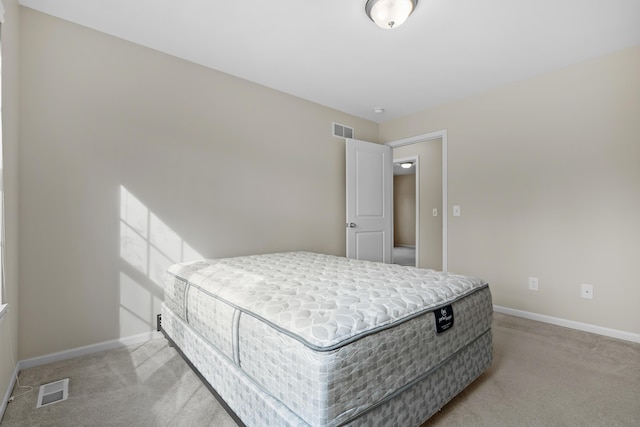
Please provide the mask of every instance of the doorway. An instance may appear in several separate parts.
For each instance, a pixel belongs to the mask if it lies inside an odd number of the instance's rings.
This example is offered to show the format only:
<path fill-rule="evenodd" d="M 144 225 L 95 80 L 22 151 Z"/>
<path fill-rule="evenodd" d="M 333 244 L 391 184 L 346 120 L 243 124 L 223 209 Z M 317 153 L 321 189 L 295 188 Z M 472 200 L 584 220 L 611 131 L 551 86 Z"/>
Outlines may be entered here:
<path fill-rule="evenodd" d="M 394 157 L 393 174 L 393 245 L 393 263 L 401 265 L 418 267 L 419 239 L 419 191 L 419 156 L 403 157 Z"/>
<path fill-rule="evenodd" d="M 386 144 L 393 148 L 393 157 L 398 160 L 410 157 L 418 157 L 418 166 L 416 198 L 416 209 L 417 213 L 416 228 L 416 265 L 421 268 L 430 268 L 438 270 L 447 271 L 447 171 L 447 130 L 443 130 L 390 142 Z"/>
<path fill-rule="evenodd" d="M 417 216 L 418 233 L 416 241 L 416 254 L 417 266 L 421 268 L 431 268 L 446 272 L 448 268 L 447 253 L 447 211 L 448 207 L 447 194 L 447 130 L 441 130 L 430 133 L 393 141 L 384 144 L 388 149 L 388 157 L 357 167 L 353 160 L 358 159 L 357 152 L 351 152 L 355 144 L 381 148 L 378 144 L 369 143 L 347 139 L 346 171 L 347 239 L 347 257 L 358 259 L 367 259 L 369 255 L 359 253 L 357 242 L 363 243 L 362 247 L 372 247 L 379 248 L 379 253 L 372 257 L 374 261 L 391 262 L 393 243 L 392 216 L 393 156 L 409 157 L 417 155 L 414 151 L 421 146 L 438 147 L 438 154 L 420 155 L 422 172 L 418 175 L 420 191 L 416 199 L 416 206 L 422 206 L 425 201 L 425 186 L 421 183 L 429 176 L 435 177 L 428 182 L 435 183 L 438 190 L 435 196 L 437 200 L 430 202 L 431 207 L 417 208 L 422 213 Z M 373 184 L 378 183 L 376 192 L 378 202 L 372 203 L 368 202 L 365 206 L 377 206 L 377 217 L 388 218 L 388 225 L 374 232 L 368 232 L 365 218 L 357 218 L 352 208 L 358 204 L 357 199 L 358 194 L 369 195 L 368 191 L 358 192 L 357 182 Z M 427 221 L 427 215 L 437 219 L 437 227 L 427 227 L 422 225 L 433 221 Z M 408 155 L 399 153 L 403 149 L 411 150 Z M 360 170 L 361 179 L 353 179 L 358 177 L 356 170 Z M 433 165 L 425 167 L 427 158 Z M 365 154 L 360 160 L 372 157 Z M 355 242 L 350 241 L 355 237 Z"/>

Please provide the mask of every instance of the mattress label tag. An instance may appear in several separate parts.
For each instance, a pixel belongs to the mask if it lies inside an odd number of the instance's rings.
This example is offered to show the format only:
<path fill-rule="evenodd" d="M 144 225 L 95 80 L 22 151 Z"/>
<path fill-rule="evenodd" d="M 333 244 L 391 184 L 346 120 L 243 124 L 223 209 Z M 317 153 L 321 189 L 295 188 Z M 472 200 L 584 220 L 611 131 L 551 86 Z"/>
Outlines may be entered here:
<path fill-rule="evenodd" d="M 452 305 L 447 305 L 449 306 L 442 307 L 434 311 L 435 317 L 436 332 L 439 334 L 444 332 L 452 328 L 454 324 L 454 315 Z"/>

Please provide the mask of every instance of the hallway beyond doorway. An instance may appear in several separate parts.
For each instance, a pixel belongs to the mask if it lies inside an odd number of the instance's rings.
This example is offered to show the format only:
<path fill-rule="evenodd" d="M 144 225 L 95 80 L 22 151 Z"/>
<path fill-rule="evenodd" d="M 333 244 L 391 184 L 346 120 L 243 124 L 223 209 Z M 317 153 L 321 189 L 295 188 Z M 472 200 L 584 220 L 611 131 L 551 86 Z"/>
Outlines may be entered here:
<path fill-rule="evenodd" d="M 393 263 L 405 266 L 416 266 L 416 252 L 415 247 L 403 246 L 395 246 L 393 249 Z"/>

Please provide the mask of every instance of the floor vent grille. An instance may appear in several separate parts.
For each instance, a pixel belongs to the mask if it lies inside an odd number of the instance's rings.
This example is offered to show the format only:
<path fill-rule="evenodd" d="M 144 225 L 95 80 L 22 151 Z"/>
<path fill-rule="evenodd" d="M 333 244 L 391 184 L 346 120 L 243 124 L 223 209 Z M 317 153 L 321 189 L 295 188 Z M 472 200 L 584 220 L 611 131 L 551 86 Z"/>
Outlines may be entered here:
<path fill-rule="evenodd" d="M 67 400 L 68 396 L 68 390 L 69 378 L 60 380 L 40 386 L 36 408 L 38 408 L 62 401 Z"/>

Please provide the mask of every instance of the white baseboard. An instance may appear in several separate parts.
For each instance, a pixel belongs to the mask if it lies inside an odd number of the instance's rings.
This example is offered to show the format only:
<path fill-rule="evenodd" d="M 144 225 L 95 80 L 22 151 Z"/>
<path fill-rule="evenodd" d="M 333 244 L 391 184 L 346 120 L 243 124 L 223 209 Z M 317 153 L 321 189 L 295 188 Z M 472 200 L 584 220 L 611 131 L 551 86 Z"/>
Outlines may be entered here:
<path fill-rule="evenodd" d="M 539 314 L 520 310 L 513 309 L 501 306 L 495 305 L 493 307 L 495 312 L 506 314 L 527 319 L 569 328 L 591 333 L 638 343 L 640 343 L 640 334 L 632 333 L 603 327 L 574 321 Z"/>
<path fill-rule="evenodd" d="M 151 331 L 149 332 L 140 334 L 133 336 L 118 339 L 81 347 L 28 359 L 19 361 L 18 364 L 18 371 L 59 361 L 65 360 L 98 352 L 118 348 L 129 345 L 141 343 L 154 339 L 159 338 L 163 336 L 161 332 Z"/>
<path fill-rule="evenodd" d="M 0 422 L 1 422 L 5 412 L 8 402 L 10 398 L 17 379 L 17 376 L 19 372 L 19 367 L 17 364 L 13 373 L 12 378 L 9 383 L 8 389 L 7 389 L 1 402 L 0 403 Z"/>

